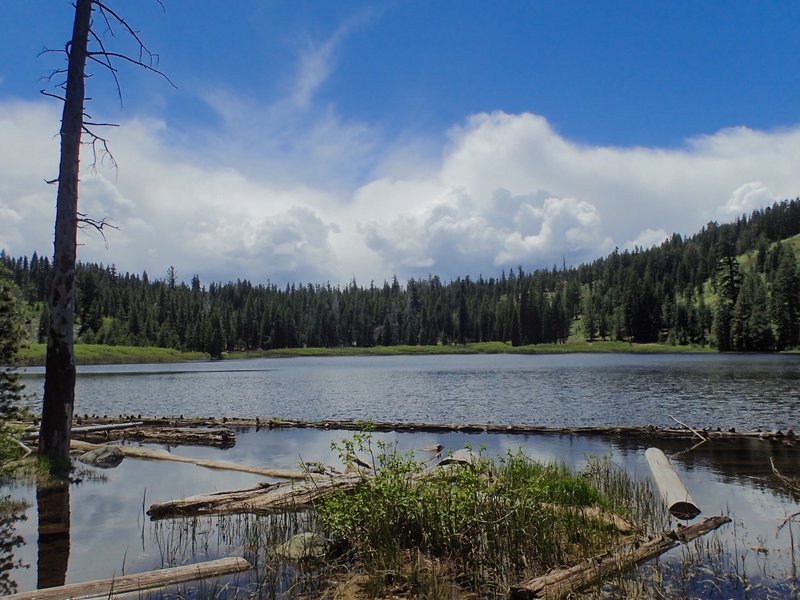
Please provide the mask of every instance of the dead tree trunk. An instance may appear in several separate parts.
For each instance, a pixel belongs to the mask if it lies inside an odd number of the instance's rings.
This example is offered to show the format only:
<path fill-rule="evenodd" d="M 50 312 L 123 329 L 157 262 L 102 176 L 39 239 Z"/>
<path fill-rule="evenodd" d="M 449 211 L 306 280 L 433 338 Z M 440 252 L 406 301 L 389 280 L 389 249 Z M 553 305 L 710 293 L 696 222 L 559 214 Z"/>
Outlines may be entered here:
<path fill-rule="evenodd" d="M 84 122 L 85 72 L 93 0 L 76 0 L 75 17 L 71 42 L 67 45 L 68 69 L 60 136 L 61 142 L 54 243 L 53 276 L 51 287 L 50 312 L 43 404 L 39 443 L 39 455 L 50 459 L 52 471 L 63 471 L 69 466 L 69 449 L 74 402 L 76 373 L 73 342 L 73 330 L 75 307 L 75 271 L 77 244 L 78 210 L 79 153 Z"/>

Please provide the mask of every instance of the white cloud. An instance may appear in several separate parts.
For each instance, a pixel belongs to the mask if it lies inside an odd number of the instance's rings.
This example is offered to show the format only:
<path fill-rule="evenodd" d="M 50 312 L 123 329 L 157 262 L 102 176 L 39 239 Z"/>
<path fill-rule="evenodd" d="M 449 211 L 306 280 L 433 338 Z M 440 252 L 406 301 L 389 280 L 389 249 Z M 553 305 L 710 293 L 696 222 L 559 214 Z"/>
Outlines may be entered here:
<path fill-rule="evenodd" d="M 659 245 L 670 237 L 670 233 L 663 229 L 658 229 L 646 228 L 640 232 L 635 239 L 629 240 L 624 243 L 623 247 L 629 250 L 633 250 L 637 248 L 646 249 Z"/>
<path fill-rule="evenodd" d="M 177 144 L 182 135 L 161 121 L 132 119 L 111 132 L 111 144 L 120 169 L 83 170 L 80 208 L 94 218 L 111 217 L 121 230 L 108 232 L 108 250 L 97 236 L 81 233 L 80 258 L 158 277 L 172 264 L 185 279 L 198 272 L 203 281 L 237 279 L 344 283 L 354 276 L 361 282 L 437 274 L 447 279 L 461 275 L 490 276 L 521 264 L 526 269 L 593 260 L 617 247 L 650 246 L 674 233 L 693 233 L 709 220 L 725 220 L 778 199 L 797 197 L 800 184 L 795 157 L 800 155 L 800 128 L 772 132 L 732 129 L 688 141 L 683 149 L 619 148 L 578 145 L 562 137 L 539 115 L 477 114 L 453 130 L 436 158 L 400 160 L 397 148 L 414 148 L 413 140 L 403 139 L 396 149 L 387 143 L 386 154 L 369 155 L 358 125 L 343 120 L 332 109 L 298 125 L 299 144 L 281 155 L 279 147 L 251 147 L 233 131 L 227 143 L 232 158 L 224 160 L 212 144 Z M 0 245 L 14 255 L 51 252 L 56 187 L 43 183 L 53 176 L 57 163 L 58 110 L 54 104 L 0 101 Z M 237 157 L 251 151 L 251 163 L 239 166 Z M 331 162 L 326 168 L 313 168 L 315 160 Z M 254 103 L 241 104 L 248 112 L 259 111 Z M 298 148 L 309 148 L 310 158 L 304 158 Z M 255 169 L 261 160 L 271 168 Z"/>
<path fill-rule="evenodd" d="M 733 191 L 729 199 L 723 204 L 718 207 L 719 214 L 726 215 L 728 218 L 733 219 L 744 214 L 747 214 L 760 207 L 767 206 L 778 200 L 762 182 L 758 181 L 754 181 L 745 184 Z"/>

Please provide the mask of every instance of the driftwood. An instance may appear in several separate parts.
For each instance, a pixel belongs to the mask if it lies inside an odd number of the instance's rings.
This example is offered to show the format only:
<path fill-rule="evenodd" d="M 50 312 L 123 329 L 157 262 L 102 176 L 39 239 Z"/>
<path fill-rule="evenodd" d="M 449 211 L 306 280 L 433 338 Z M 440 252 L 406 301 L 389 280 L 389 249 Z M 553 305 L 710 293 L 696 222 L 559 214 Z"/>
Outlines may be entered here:
<path fill-rule="evenodd" d="M 680 519 L 692 519 L 699 515 L 701 511 L 689 494 L 687 489 L 673 468 L 669 460 L 659 448 L 648 448 L 645 453 L 646 458 L 649 465 L 662 498 L 671 514 Z"/>
<path fill-rule="evenodd" d="M 123 429 L 129 429 L 144 424 L 141 422 L 131 422 L 129 423 L 113 423 L 96 425 L 72 427 L 71 432 L 74 435 L 79 435 L 87 433 L 109 431 Z M 39 438 L 39 431 L 31 431 L 24 436 L 24 439 L 29 440 L 35 440 Z"/>
<path fill-rule="evenodd" d="M 730 518 L 723 516 L 715 516 L 688 527 L 664 533 L 652 540 L 640 540 L 621 549 L 584 561 L 572 567 L 556 570 L 512 587 L 511 596 L 514 600 L 537 598 L 557 599 L 602 581 L 612 574 L 626 571 L 667 551 L 681 543 L 685 543 L 716 529 L 726 523 L 730 522 Z"/>
<path fill-rule="evenodd" d="M 179 456 L 163 450 L 127 445 L 120 445 L 119 447 L 126 457 L 131 457 L 155 460 L 161 460 L 193 464 L 204 467 L 214 469 L 234 471 L 254 474 L 268 477 L 286 479 L 303 479 L 309 476 L 300 470 L 295 470 L 257 467 L 238 464 L 228 461 L 200 459 Z M 101 446 L 78 440 L 71 440 L 71 449 L 90 451 Z"/>
<path fill-rule="evenodd" d="M 634 437 L 658 437 L 678 439 L 692 438 L 700 433 L 709 440 L 767 439 L 791 443 L 798 440 L 798 435 L 793 430 L 751 431 L 738 431 L 733 428 L 725 430 L 718 428 L 693 430 L 682 427 L 630 426 L 592 426 L 558 427 L 527 424 L 469 423 L 433 423 L 402 421 L 380 421 L 334 420 L 307 421 L 283 419 L 187 417 L 136 417 L 147 426 L 209 426 L 250 427 L 274 429 L 306 428 L 340 430 L 360 430 L 441 433 L 449 432 L 523 434 L 557 434 L 600 435 Z M 91 417 L 84 415 L 80 422 L 113 423 L 125 418 Z"/>
<path fill-rule="evenodd" d="M 121 595 L 158 589 L 175 584 L 231 574 L 250 570 L 252 567 L 248 561 L 239 557 L 230 557 L 207 562 L 134 574 L 82 583 L 77 583 L 15 594 L 6 597 L 11 600 L 61 600 L 67 598 L 111 598 Z"/>
<path fill-rule="evenodd" d="M 359 475 L 341 475 L 335 477 L 331 476 L 307 480 L 276 483 L 264 483 L 252 488 L 229 491 L 213 492 L 151 505 L 147 513 L 152 520 L 186 516 L 238 514 L 243 513 L 265 513 L 280 510 L 310 508 L 317 499 L 340 489 L 351 489 L 364 479 Z"/>
<path fill-rule="evenodd" d="M 204 427 L 139 426 L 129 429 L 84 433 L 78 432 L 78 436 L 88 441 L 96 441 L 101 442 L 121 439 L 163 444 L 178 445 L 184 444 L 193 445 L 213 446 L 223 448 L 228 448 L 234 446 L 236 442 L 235 432 L 227 427 Z"/>

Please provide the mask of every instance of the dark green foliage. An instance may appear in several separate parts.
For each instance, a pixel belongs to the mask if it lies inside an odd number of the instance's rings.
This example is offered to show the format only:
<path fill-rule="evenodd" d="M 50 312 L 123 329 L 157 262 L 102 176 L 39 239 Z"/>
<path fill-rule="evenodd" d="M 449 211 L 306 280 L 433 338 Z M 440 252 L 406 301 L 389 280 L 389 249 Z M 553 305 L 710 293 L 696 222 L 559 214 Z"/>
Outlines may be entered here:
<path fill-rule="evenodd" d="M 464 277 L 445 283 L 436 276 L 410 280 L 402 287 L 396 277 L 380 286 L 292 284 L 282 288 L 270 283 L 255 285 L 246 280 L 203 286 L 196 274 L 188 285 L 179 281 L 177 271 L 170 266 L 162 280 L 118 272 L 115 265 L 79 264 L 77 270 L 77 321 L 79 342 L 119 345 L 151 345 L 220 355 L 227 351 L 308 347 L 356 347 L 452 344 L 496 341 L 520 345 L 566 342 L 575 330 L 587 341 L 608 340 L 644 343 L 714 344 L 721 350 L 787 349 L 800 346 L 800 271 L 790 244 L 779 241 L 800 234 L 800 200 L 782 202 L 725 225 L 710 223 L 690 239 L 674 235 L 656 248 L 616 251 L 589 264 L 524 272 L 521 267 L 488 279 Z M 0 261 L 12 271 L 14 281 L 41 324 L 47 323 L 45 293 L 52 268 L 48 260 L 37 257 L 13 259 L 0 251 Z M 738 296 L 745 285 L 751 286 L 737 309 Z"/>
<path fill-rule="evenodd" d="M 16 368 L 16 357 L 22 338 L 22 328 L 21 303 L 18 297 L 18 290 L 5 266 L 0 263 L 0 434 L 2 434 L 3 423 L 15 415 L 21 398 L 22 388 Z"/>

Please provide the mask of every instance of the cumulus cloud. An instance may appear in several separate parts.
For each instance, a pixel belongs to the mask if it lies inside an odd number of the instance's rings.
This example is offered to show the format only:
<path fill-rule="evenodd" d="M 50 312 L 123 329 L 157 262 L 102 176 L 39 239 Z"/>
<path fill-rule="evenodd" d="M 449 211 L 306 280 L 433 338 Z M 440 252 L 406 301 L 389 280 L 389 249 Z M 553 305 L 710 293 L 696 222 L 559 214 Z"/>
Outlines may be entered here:
<path fill-rule="evenodd" d="M 181 146 L 182 134 L 160 120 L 134 118 L 109 134 L 119 170 L 83 168 L 80 209 L 94 218 L 110 217 L 120 229 L 108 232 L 108 246 L 87 232 L 81 234 L 80 258 L 158 277 L 172 264 L 183 279 L 197 272 L 203 281 L 248 278 L 255 281 L 344 283 L 354 276 L 361 282 L 437 274 L 446 279 L 467 275 L 491 276 L 522 264 L 524 270 L 590 261 L 618 247 L 647 247 L 661 242 L 673 232 L 693 233 L 710 220 L 724 220 L 779 199 L 796 197 L 800 186 L 794 158 L 800 153 L 800 128 L 772 132 L 732 129 L 690 140 L 679 149 L 601 147 L 578 144 L 559 135 L 541 115 L 489 113 L 474 116 L 450 131 L 439 153 L 427 152 L 424 160 L 398 160 L 398 148 L 414 148 L 407 138 L 369 159 L 361 135 L 337 136 L 353 129 L 332 110 L 299 128 L 305 142 L 322 157 L 329 156 L 338 173 L 328 176 L 324 169 L 304 171 L 304 160 L 292 152 L 281 158 L 277 149 L 235 148 L 236 136 L 227 140 L 237 160 L 220 160 L 217 148 L 190 141 Z M 0 109 L 0 245 L 14 255 L 51 252 L 56 187 L 46 185 L 57 164 L 58 108 L 52 104 L 2 101 Z M 295 167 L 278 172 L 254 169 L 260 159 L 272 165 L 296 161 Z M 253 152 L 252 163 L 239 166 L 237 153 Z M 314 136 L 332 122 L 332 129 Z"/>
<path fill-rule="evenodd" d="M 749 213 L 758 208 L 769 205 L 778 200 L 763 183 L 759 181 L 747 183 L 733 191 L 729 199 L 723 204 L 718 207 L 720 213 L 730 218 L 734 218 Z"/>

